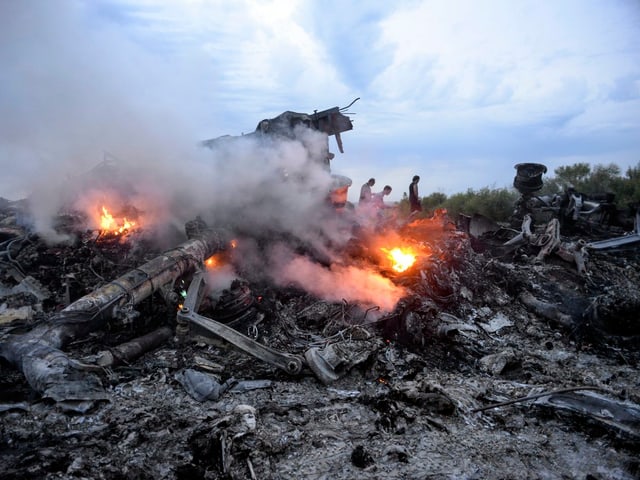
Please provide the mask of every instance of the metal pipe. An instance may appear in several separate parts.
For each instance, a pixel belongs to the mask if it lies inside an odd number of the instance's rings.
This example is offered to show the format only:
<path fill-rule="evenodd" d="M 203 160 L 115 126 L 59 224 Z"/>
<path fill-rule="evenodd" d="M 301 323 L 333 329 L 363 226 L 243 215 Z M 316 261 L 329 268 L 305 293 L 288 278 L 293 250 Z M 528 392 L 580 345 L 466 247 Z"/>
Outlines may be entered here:
<path fill-rule="evenodd" d="M 226 241 L 219 235 L 212 235 L 205 237 L 192 239 L 171 250 L 167 251 L 143 265 L 128 272 L 117 279 L 97 289 L 72 303 L 55 315 L 51 320 L 53 324 L 82 324 L 91 331 L 103 324 L 105 319 L 113 318 L 123 313 L 126 309 L 138 304 L 165 285 L 175 280 L 188 271 L 193 269 L 213 254 L 226 248 Z M 60 346 L 64 345 L 64 340 Z"/>

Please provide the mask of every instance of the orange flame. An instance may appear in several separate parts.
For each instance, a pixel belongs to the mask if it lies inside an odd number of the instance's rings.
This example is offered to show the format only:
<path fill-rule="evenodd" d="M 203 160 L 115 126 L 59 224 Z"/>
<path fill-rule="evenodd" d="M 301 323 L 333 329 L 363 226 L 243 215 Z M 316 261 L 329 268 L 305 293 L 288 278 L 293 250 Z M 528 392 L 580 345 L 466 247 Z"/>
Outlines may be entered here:
<path fill-rule="evenodd" d="M 100 218 L 100 229 L 107 232 L 117 235 L 121 234 L 133 228 L 136 224 L 136 222 L 130 221 L 125 217 L 123 218 L 121 222 L 118 222 L 108 210 L 105 206 L 102 206 L 102 214 Z"/>
<path fill-rule="evenodd" d="M 387 256 L 392 263 L 392 268 L 397 272 L 403 272 L 410 268 L 415 262 L 417 257 L 415 253 L 409 248 L 403 248 L 397 247 L 390 250 L 383 248 L 380 249 L 385 252 Z"/>
<path fill-rule="evenodd" d="M 220 265 L 221 261 L 218 255 L 213 255 L 205 260 L 204 263 L 206 268 L 208 269 L 212 269 Z"/>

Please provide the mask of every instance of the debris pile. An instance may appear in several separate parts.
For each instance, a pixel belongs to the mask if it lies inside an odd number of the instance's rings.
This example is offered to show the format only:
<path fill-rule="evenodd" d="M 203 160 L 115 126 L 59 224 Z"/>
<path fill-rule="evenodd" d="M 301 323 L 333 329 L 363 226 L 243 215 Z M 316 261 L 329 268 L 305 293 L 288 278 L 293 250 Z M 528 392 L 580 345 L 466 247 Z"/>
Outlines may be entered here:
<path fill-rule="evenodd" d="M 640 473 L 640 384 L 637 373 L 640 356 L 640 254 L 636 242 L 595 239 L 589 231 L 563 235 L 558 221 L 535 225 L 531 211 L 523 212 L 521 231 L 498 225 L 479 216 L 450 219 L 445 211 L 420 219 L 379 216 L 371 223 L 341 201 L 327 201 L 319 218 L 341 234 L 315 243 L 287 232 L 264 231 L 260 237 L 195 218 L 188 221 L 168 249 L 142 211 L 121 202 L 117 209 L 97 201 L 90 210 L 60 212 L 53 223 L 57 241 L 33 231 L 26 202 L 0 201 L 0 479 L 21 478 L 189 479 L 201 478 L 637 478 Z M 341 110 L 330 109 L 305 119 L 331 136 L 350 129 L 338 122 Z M 259 124 L 256 135 L 299 127 L 300 114 L 291 113 Z M 521 168 L 519 184 L 531 198 L 542 170 Z"/>
<path fill-rule="evenodd" d="M 638 252 L 591 252 L 585 272 L 579 272 L 573 264 L 550 257 L 540 263 L 536 244 L 505 244 L 503 232 L 487 231 L 476 237 L 455 228 L 445 214 L 407 224 L 346 249 L 352 261 L 374 264 L 405 293 L 390 312 L 356 302 L 323 300 L 295 286 L 236 280 L 215 300 L 206 287 L 206 259 L 230 246 L 230 239 L 216 231 L 205 246 L 199 236 L 164 254 L 139 232 L 113 239 L 94 231 L 77 231 L 73 244 L 51 246 L 16 223 L 16 205 L 8 202 L 1 212 L 3 257 L 1 266 L 2 350 L 2 478 L 326 478 L 432 477 L 437 478 L 519 478 L 524 470 L 543 477 L 635 478 L 638 474 L 637 452 L 640 435 L 640 391 L 637 377 L 640 292 Z M 400 273 L 383 262 L 377 241 L 395 235 L 418 253 L 414 265 Z M 201 226 L 187 225 L 187 231 L 203 233 Z"/>

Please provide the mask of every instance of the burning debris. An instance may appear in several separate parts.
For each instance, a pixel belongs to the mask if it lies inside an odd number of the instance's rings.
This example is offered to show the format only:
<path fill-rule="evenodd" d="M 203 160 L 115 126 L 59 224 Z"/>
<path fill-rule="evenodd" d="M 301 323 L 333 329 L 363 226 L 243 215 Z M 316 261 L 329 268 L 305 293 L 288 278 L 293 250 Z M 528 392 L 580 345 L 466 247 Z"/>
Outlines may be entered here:
<path fill-rule="evenodd" d="M 99 186 L 85 177 L 88 190 L 75 193 L 43 236 L 24 202 L 0 202 L 0 328 L 2 444 L 2 478 L 325 478 L 434 477 L 441 478 L 519 478 L 524 470 L 540 477 L 633 478 L 638 474 L 637 454 L 640 438 L 640 394 L 637 375 L 639 337 L 640 273 L 636 242 L 614 241 L 615 255 L 589 238 L 565 237 L 559 220 L 534 224 L 536 210 L 524 212 L 521 231 L 496 225 L 481 217 L 463 218 L 458 228 L 443 210 L 426 219 L 387 218 L 372 226 L 345 204 L 349 181 L 327 172 L 330 157 L 327 140 L 332 134 L 343 151 L 340 134 L 353 127 L 338 107 L 309 115 L 290 112 L 260 123 L 254 134 L 205 142 L 214 153 L 257 142 L 267 151 L 279 142 L 309 156 L 291 172 L 270 164 L 268 195 L 251 204 L 257 211 L 227 203 L 230 213 L 217 218 L 205 211 L 185 219 L 183 231 L 166 230 L 149 204 L 137 204 L 129 186 L 100 179 Z M 293 229 L 281 215 L 265 221 L 258 203 L 280 208 L 292 190 L 312 198 L 309 210 L 302 201 L 289 213 L 306 222 Z M 519 168 L 517 183 L 529 196 L 518 205 L 531 205 L 543 170 L 538 166 Z M 171 232 L 170 248 L 158 241 L 158 231 Z"/>

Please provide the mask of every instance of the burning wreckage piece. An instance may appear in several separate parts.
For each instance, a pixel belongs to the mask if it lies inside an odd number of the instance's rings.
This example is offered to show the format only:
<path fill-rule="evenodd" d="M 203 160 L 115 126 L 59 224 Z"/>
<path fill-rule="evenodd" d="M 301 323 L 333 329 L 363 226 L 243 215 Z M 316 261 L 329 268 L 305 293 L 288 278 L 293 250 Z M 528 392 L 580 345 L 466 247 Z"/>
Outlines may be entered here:
<path fill-rule="evenodd" d="M 318 379 L 327 384 L 333 382 L 346 374 L 351 367 L 365 360 L 363 356 L 354 355 L 350 349 L 345 349 L 341 344 L 331 343 L 322 348 L 311 347 L 306 350 L 303 356 L 282 352 L 269 347 L 245 335 L 228 325 L 197 313 L 201 303 L 207 291 L 207 287 L 204 272 L 196 272 L 190 284 L 182 307 L 177 314 L 177 334 L 183 340 L 190 338 L 206 339 L 206 337 L 219 337 L 246 353 L 280 369 L 291 375 L 296 375 L 302 372 L 304 366 L 308 366 Z"/>
<path fill-rule="evenodd" d="M 303 359 L 295 355 L 279 352 L 254 340 L 240 333 L 233 328 L 197 313 L 205 291 L 204 272 L 198 272 L 194 277 L 190 285 L 183 305 L 177 315 L 179 334 L 183 337 L 188 334 L 192 325 L 223 339 L 240 349 L 290 374 L 298 374 L 303 368 Z"/>
<path fill-rule="evenodd" d="M 62 350 L 69 343 L 105 326 L 110 318 L 125 318 L 132 321 L 138 316 L 133 307 L 156 292 L 167 291 L 166 287 L 201 264 L 214 253 L 225 249 L 229 242 L 221 232 L 208 232 L 207 235 L 191 239 L 144 264 L 72 303 L 52 317 L 47 323 L 39 325 L 26 333 L 8 335 L 0 345 L 0 356 L 21 370 L 30 386 L 44 397 L 65 403 L 68 408 L 82 410 L 90 407 L 94 401 L 106 399 L 97 378 L 89 373 L 101 369 L 100 362 L 96 365 L 89 365 L 69 358 Z M 134 355 L 150 345 L 154 345 L 166 335 L 164 330 L 149 338 L 144 338 L 122 348 L 123 355 Z M 104 358 L 103 363 L 109 364 L 111 360 Z"/>
<path fill-rule="evenodd" d="M 202 339 L 202 335 L 219 337 L 241 350 L 292 375 L 299 374 L 305 366 L 309 367 L 323 383 L 327 384 L 346 374 L 351 367 L 363 360 L 331 344 L 323 349 L 312 347 L 302 356 L 277 351 L 242 334 L 230 326 L 196 313 L 206 290 L 205 273 L 200 269 L 208 258 L 218 252 L 224 251 L 231 242 L 220 232 L 210 232 L 187 224 L 187 232 L 198 236 L 163 254 L 72 303 L 56 314 L 45 324 L 37 326 L 27 333 L 8 335 L 0 346 L 0 356 L 21 370 L 30 386 L 44 398 L 52 399 L 68 410 L 83 412 L 90 408 L 95 402 L 108 399 L 97 377 L 93 373 L 134 359 L 172 337 L 173 331 L 167 327 L 162 327 L 148 334 L 79 361 L 68 357 L 62 349 L 71 342 L 85 337 L 90 333 L 105 326 L 109 319 L 116 318 L 134 323 L 138 315 L 134 307 L 155 292 L 160 292 L 169 304 L 175 299 L 169 298 L 176 280 L 188 274 L 193 274 L 182 308 L 178 311 L 176 333 L 182 341 L 188 337 Z"/>
<path fill-rule="evenodd" d="M 340 153 L 344 153 L 343 144 L 341 137 L 341 133 L 354 129 L 349 117 L 344 114 L 359 98 L 357 98 L 345 107 L 335 107 L 311 114 L 307 114 L 287 111 L 271 119 L 264 119 L 259 122 L 254 132 L 242 136 L 249 137 L 254 136 L 259 138 L 266 137 L 279 137 L 296 138 L 295 127 L 302 126 L 325 133 L 328 136 L 335 136 Z M 229 135 L 219 137 L 203 141 L 201 145 L 212 148 L 236 137 Z M 333 158 L 333 154 L 328 152 L 327 144 L 327 157 L 323 159 L 326 163 Z"/>
<path fill-rule="evenodd" d="M 345 107 L 334 107 L 310 114 L 287 111 L 273 118 L 261 120 L 253 132 L 241 136 L 225 135 L 203 141 L 200 145 L 214 150 L 219 147 L 223 147 L 238 138 L 252 138 L 260 140 L 283 139 L 300 140 L 300 128 L 305 128 L 327 134 L 326 145 L 321 151 L 315 153 L 313 160 L 322 166 L 326 171 L 331 171 L 330 163 L 335 156 L 329 149 L 328 137 L 334 136 L 340 153 L 344 153 L 341 133 L 352 130 L 353 124 L 350 117 L 346 115 L 347 111 L 359 98 L 357 98 Z M 352 183 L 351 179 L 342 175 L 331 174 L 332 180 L 331 189 L 328 196 L 328 201 L 337 208 L 346 206 L 348 190 Z M 288 172 L 278 171 L 278 174 L 286 176 Z"/>
<path fill-rule="evenodd" d="M 189 241 L 126 274 L 72 303 L 52 317 L 47 324 L 37 326 L 25 334 L 9 336 L 0 347 L 0 355 L 21 370 L 32 388 L 46 398 L 65 403 L 72 409 L 89 408 L 84 404 L 105 398 L 97 379 L 88 373 L 133 358 L 165 341 L 169 334 L 166 327 L 126 343 L 109 352 L 101 352 L 89 360 L 94 364 L 84 363 L 68 358 L 62 349 L 70 343 L 105 325 L 108 319 L 117 318 L 133 323 L 139 314 L 133 307 L 156 291 L 165 296 L 171 296 L 173 283 L 187 272 L 196 270 L 213 254 L 225 248 L 227 242 L 219 236 L 206 231 L 202 237 L 194 238 L 193 232 L 187 231 Z M 316 349 L 311 359 L 276 351 L 241 334 L 229 326 L 197 314 L 203 282 L 203 275 L 195 275 L 185 306 L 178 312 L 178 330 L 190 324 L 224 339 L 233 345 L 291 374 L 298 374 L 305 365 L 311 364 L 313 371 L 326 373 L 319 378 L 327 382 L 346 373 L 348 362 L 341 361 L 341 374 L 333 370 L 321 351 Z M 344 152 L 340 134 L 353 128 L 351 121 L 344 113 L 357 99 L 345 108 L 335 107 L 308 115 L 291 112 L 285 112 L 277 117 L 261 121 L 252 135 L 257 136 L 296 138 L 296 127 L 303 126 L 335 137 L 340 151 Z M 351 179 L 333 174 L 334 180 L 330 199 L 335 206 L 343 206 L 346 201 L 346 192 L 351 183 Z M 110 233 L 114 224 L 112 215 L 103 207 L 101 229 Z M 203 142 L 203 145 L 213 148 L 231 137 L 226 136 Z M 320 160 L 329 170 L 329 162 L 334 156 L 329 150 L 328 146 Z M 337 365 L 334 352 L 332 362 Z M 127 222 L 125 228 L 133 224 Z"/>

